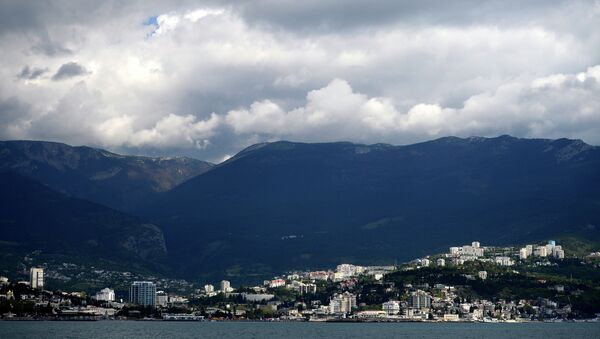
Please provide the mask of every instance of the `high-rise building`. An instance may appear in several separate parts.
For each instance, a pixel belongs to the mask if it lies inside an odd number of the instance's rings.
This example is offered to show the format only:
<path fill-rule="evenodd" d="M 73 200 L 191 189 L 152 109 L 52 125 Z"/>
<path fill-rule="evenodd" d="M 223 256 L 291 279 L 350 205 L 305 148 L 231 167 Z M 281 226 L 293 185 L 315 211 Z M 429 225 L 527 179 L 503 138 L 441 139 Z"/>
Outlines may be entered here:
<path fill-rule="evenodd" d="M 43 268 L 39 268 L 33 267 L 30 270 L 30 284 L 31 288 L 36 289 L 43 289 L 44 285 L 44 273 Z"/>
<path fill-rule="evenodd" d="M 145 281 L 135 281 L 130 287 L 130 303 L 146 306 L 156 306 L 156 286 L 153 282 Z"/>
<path fill-rule="evenodd" d="M 220 283 L 220 291 L 225 292 L 230 292 L 234 289 L 230 287 L 232 286 L 231 285 L 230 282 L 226 280 L 222 280 Z"/>
<path fill-rule="evenodd" d="M 527 259 L 528 255 L 529 255 L 528 250 L 527 248 L 521 248 L 519 252 L 519 257 L 522 261 L 523 260 Z"/>
<path fill-rule="evenodd" d="M 210 293 L 214 292 L 214 286 L 211 284 L 206 284 L 205 286 L 204 284 L 204 289 L 205 293 Z"/>
<path fill-rule="evenodd" d="M 356 307 L 356 297 L 353 293 L 345 292 L 341 294 L 335 294 L 333 298 L 330 301 L 330 313 L 342 313 L 346 314 L 352 312 L 352 309 Z"/>
<path fill-rule="evenodd" d="M 408 301 L 409 301 L 409 305 L 411 308 L 423 310 L 425 309 L 429 309 L 431 306 L 431 296 L 425 292 L 420 290 L 417 291 L 412 293 Z"/>

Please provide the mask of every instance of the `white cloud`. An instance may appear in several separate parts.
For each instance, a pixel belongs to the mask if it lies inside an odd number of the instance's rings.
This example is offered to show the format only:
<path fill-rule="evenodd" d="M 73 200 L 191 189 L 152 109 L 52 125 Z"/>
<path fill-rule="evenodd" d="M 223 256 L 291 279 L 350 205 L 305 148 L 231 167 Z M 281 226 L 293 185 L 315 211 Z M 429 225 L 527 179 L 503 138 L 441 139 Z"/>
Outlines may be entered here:
<path fill-rule="evenodd" d="M 140 130 L 131 135 L 129 142 L 132 146 L 143 146 L 148 145 L 162 147 L 175 147 L 183 145 L 191 145 L 202 148 L 207 146 L 211 137 L 215 134 L 215 130 L 218 126 L 220 122 L 220 117 L 213 113 L 207 120 L 199 120 L 192 115 L 181 116 L 173 114 L 170 114 L 157 122 L 152 128 Z"/>
<path fill-rule="evenodd" d="M 419 103 L 403 111 L 394 106 L 390 98 L 370 97 L 353 91 L 348 82 L 337 79 L 320 89 L 309 92 L 304 106 L 286 111 L 273 102 L 267 100 L 253 103 L 248 109 L 230 111 L 224 119 L 238 135 L 250 135 L 259 134 L 273 137 L 312 141 L 355 140 L 366 142 L 404 142 L 448 135 L 468 136 L 473 135 L 496 135 L 506 133 L 530 137 L 560 137 L 564 136 L 596 140 L 600 132 L 600 66 L 595 66 L 580 74 L 557 74 L 535 79 L 529 82 L 509 82 L 492 91 L 479 93 L 468 98 L 460 108 L 443 107 L 436 103 Z"/>
<path fill-rule="evenodd" d="M 307 141 L 338 141 L 409 143 L 447 134 L 468 135 L 513 134 L 517 136 L 576 137 L 591 143 L 600 143 L 598 128 L 598 77 L 600 65 L 600 35 L 597 4 L 575 1 L 548 4 L 496 3 L 477 8 L 461 2 L 430 8 L 383 1 L 372 7 L 356 1 L 333 2 L 305 1 L 283 5 L 265 1 L 246 3 L 226 2 L 222 8 L 184 0 L 174 5 L 170 2 L 70 3 L 68 11 L 58 2 L 38 10 L 21 1 L 14 4 L 29 9 L 12 13 L 33 13 L 37 15 L 17 20 L 0 12 L 0 47 L 4 54 L 0 63 L 0 138 L 48 139 L 113 148 L 136 148 L 136 152 L 176 151 L 214 160 L 235 152 L 249 143 L 284 138 Z M 87 73 L 64 81 L 51 81 L 52 74 L 74 59 Z M 26 70 L 48 70 L 25 79 Z M 156 17 L 156 25 L 143 25 L 150 18 Z M 40 43 L 47 47 L 41 55 Z"/>

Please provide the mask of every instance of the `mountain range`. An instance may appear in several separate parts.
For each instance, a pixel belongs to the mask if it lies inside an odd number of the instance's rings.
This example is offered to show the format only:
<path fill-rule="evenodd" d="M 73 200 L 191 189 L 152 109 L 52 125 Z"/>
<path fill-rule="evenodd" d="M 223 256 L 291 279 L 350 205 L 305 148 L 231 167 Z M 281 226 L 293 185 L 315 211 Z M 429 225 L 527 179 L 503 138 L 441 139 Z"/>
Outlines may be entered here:
<path fill-rule="evenodd" d="M 140 219 L 89 201 L 69 197 L 33 180 L 12 172 L 0 173 L 0 229 L 2 233 L 0 237 L 0 269 L 11 269 L 10 264 L 18 261 L 17 256 L 26 256 L 33 251 L 66 258 L 112 266 L 119 265 L 149 271 L 164 271 L 167 258 L 167 250 L 162 232 L 157 226 L 140 220 Z"/>
<path fill-rule="evenodd" d="M 36 180 L 59 192 L 72 196 L 89 200 L 117 209 L 128 211 L 146 203 L 159 193 L 170 189 L 192 177 L 203 173 L 211 168 L 214 164 L 190 158 L 180 157 L 158 158 L 120 155 L 104 150 L 84 146 L 74 147 L 65 144 L 52 142 L 18 141 L 0 141 L 0 171 L 11 171 Z"/>
<path fill-rule="evenodd" d="M 600 148 L 577 140 L 524 139 L 502 136 L 494 138 L 463 138 L 449 137 L 406 146 L 394 146 L 385 144 L 365 145 L 344 142 L 311 144 L 282 141 L 251 146 L 218 166 L 187 158 L 164 159 L 124 156 L 97 149 L 42 142 L 0 142 L 0 169 L 40 183 L 70 199 L 81 199 L 135 216 L 131 225 L 157 224 L 166 242 L 165 259 L 172 275 L 198 279 L 258 280 L 280 270 L 328 267 L 344 261 L 367 264 L 386 263 L 409 259 L 474 240 L 487 244 L 513 244 L 565 236 L 578 236 L 595 241 L 600 240 Z M 124 236 L 116 234 L 110 241 L 118 243 Z M 20 225 L 26 227 L 35 220 L 29 219 Z"/>

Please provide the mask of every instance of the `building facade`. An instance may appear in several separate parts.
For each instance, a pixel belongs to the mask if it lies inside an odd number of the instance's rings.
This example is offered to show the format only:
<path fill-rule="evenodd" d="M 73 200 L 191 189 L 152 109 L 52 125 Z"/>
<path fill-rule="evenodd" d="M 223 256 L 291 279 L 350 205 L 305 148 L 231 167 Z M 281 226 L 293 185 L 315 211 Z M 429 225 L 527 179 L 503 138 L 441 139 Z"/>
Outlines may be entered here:
<path fill-rule="evenodd" d="M 397 315 L 400 311 L 400 303 L 397 301 L 391 300 L 382 304 L 382 310 L 386 312 L 388 316 L 389 315 Z"/>
<path fill-rule="evenodd" d="M 232 291 L 233 289 L 231 286 L 230 282 L 226 280 L 222 280 L 220 283 L 220 291 L 227 293 Z"/>
<path fill-rule="evenodd" d="M 147 281 L 135 281 L 130 287 L 130 303 L 146 306 L 156 306 L 156 286 L 154 283 Z"/>
<path fill-rule="evenodd" d="M 107 288 L 105 288 L 96 293 L 94 299 L 101 301 L 111 302 L 115 300 L 115 293 L 113 289 Z"/>
<path fill-rule="evenodd" d="M 44 285 L 44 272 L 43 268 L 39 268 L 33 267 L 30 270 L 30 284 L 31 288 L 36 289 L 43 289 Z"/>

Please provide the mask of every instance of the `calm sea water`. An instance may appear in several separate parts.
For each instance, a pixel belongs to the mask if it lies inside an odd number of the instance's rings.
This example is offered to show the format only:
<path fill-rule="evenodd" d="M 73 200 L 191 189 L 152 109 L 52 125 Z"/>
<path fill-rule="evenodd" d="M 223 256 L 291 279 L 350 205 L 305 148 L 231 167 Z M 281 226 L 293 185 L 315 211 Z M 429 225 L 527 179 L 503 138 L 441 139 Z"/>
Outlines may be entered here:
<path fill-rule="evenodd" d="M 227 323 L 146 322 L 122 321 L 70 322 L 34 321 L 0 321 L 0 338 L 172 338 L 347 338 L 488 338 L 501 339 L 516 338 L 520 339 L 529 338 L 600 338 L 600 323 L 538 323 L 516 324 L 424 323 L 243 323 L 239 322 Z"/>

